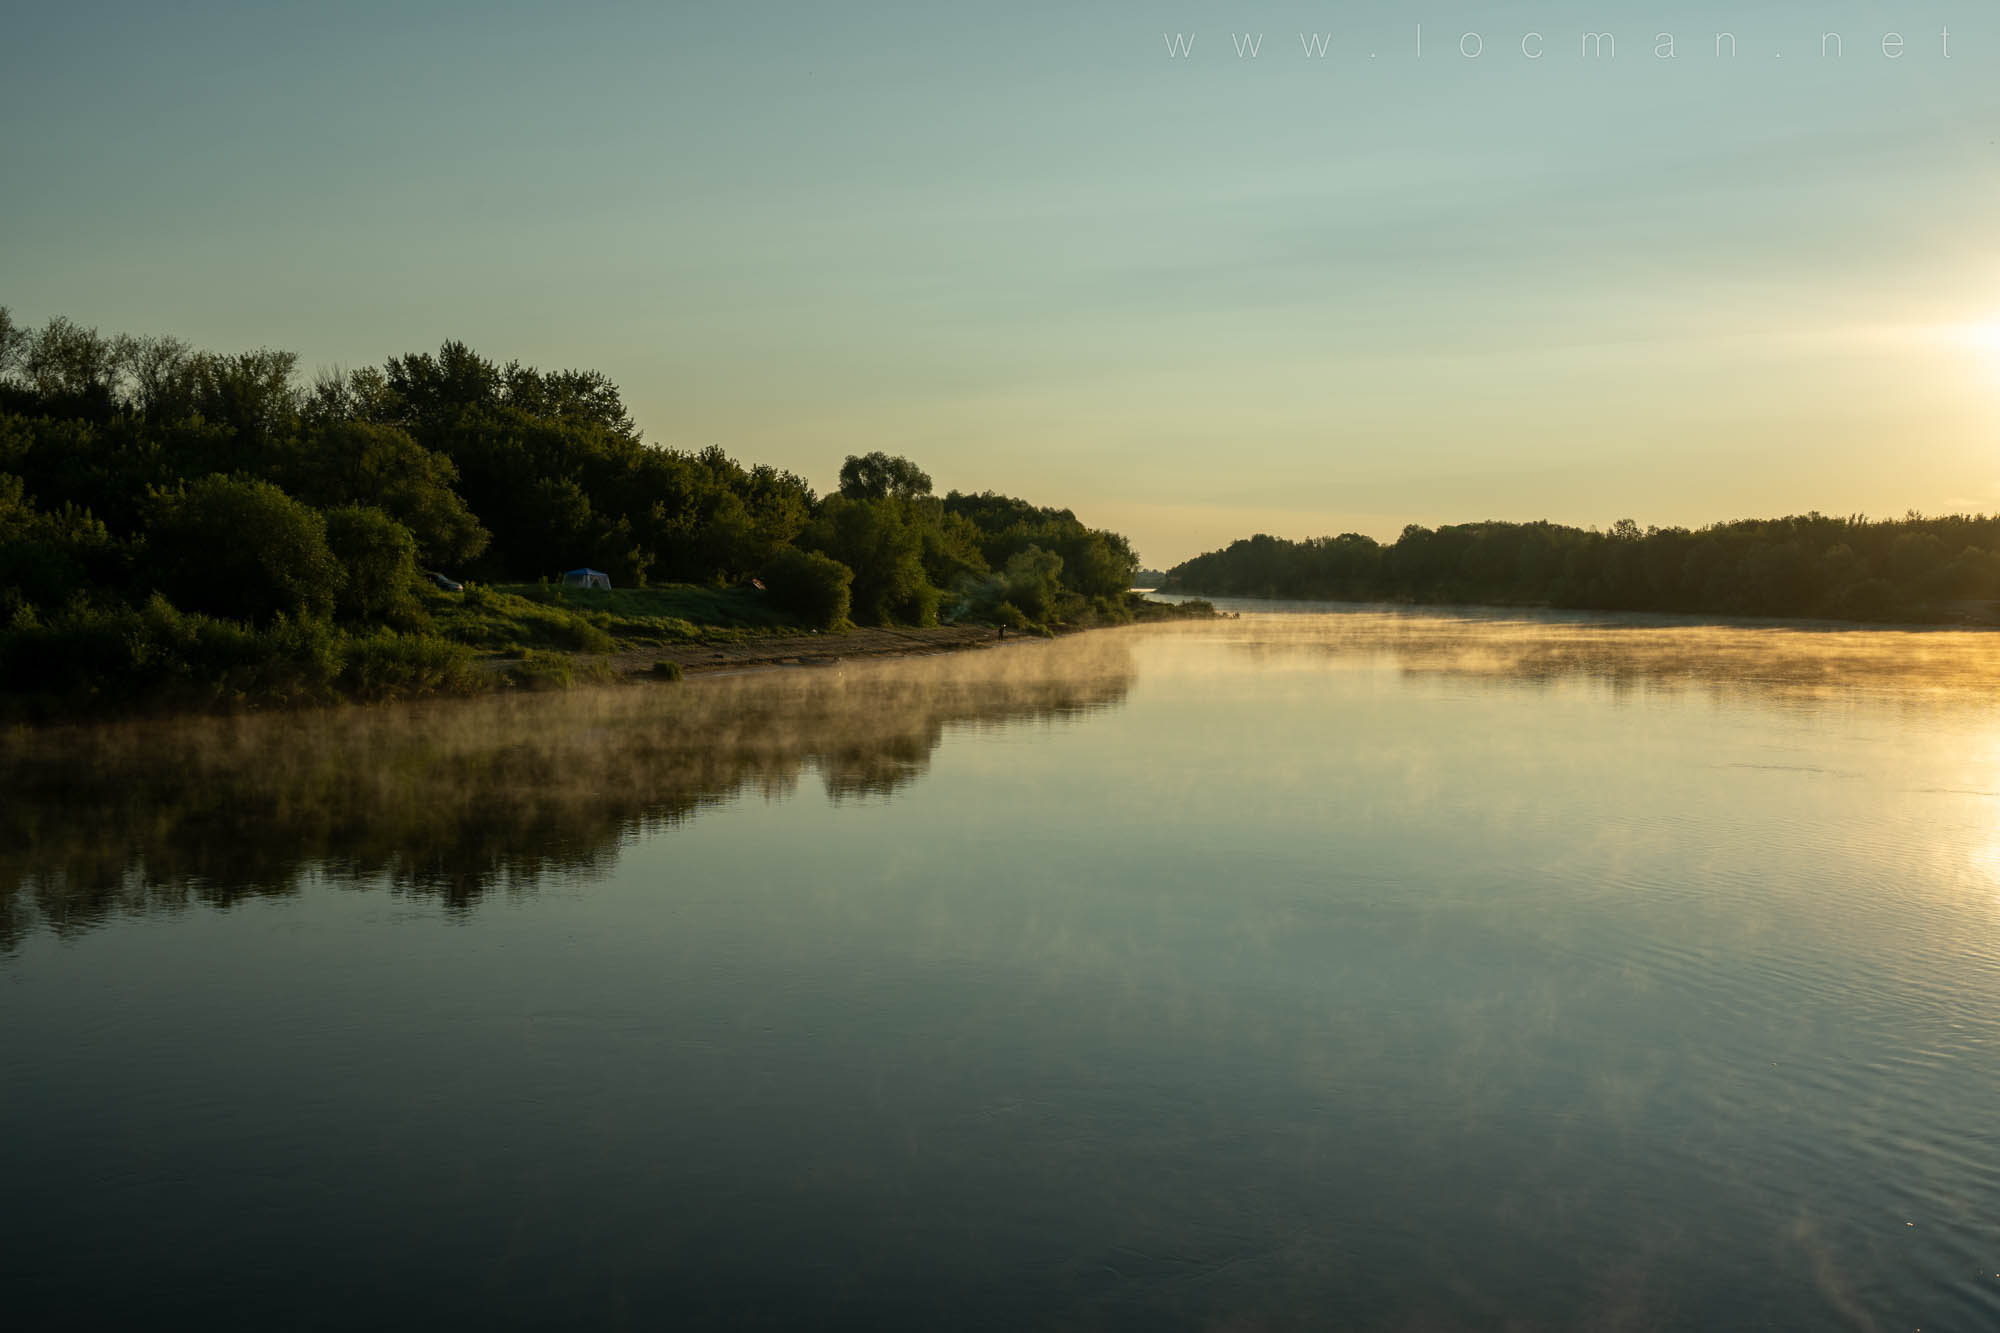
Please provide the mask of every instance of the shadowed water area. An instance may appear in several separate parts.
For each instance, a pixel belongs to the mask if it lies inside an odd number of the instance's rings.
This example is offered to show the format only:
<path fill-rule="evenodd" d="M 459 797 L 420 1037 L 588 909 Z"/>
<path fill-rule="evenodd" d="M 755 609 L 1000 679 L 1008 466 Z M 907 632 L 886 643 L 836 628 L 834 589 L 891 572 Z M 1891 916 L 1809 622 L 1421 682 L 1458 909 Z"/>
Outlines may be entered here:
<path fill-rule="evenodd" d="M 1185 1329 L 1992 1329 L 2000 1315 L 2000 635 L 1246 604 L 1243 619 L 1099 633 L 958 656 L 691 680 L 679 686 L 323 714 L 11 733 L 0 738 L 0 1272 L 23 1326 Z"/>

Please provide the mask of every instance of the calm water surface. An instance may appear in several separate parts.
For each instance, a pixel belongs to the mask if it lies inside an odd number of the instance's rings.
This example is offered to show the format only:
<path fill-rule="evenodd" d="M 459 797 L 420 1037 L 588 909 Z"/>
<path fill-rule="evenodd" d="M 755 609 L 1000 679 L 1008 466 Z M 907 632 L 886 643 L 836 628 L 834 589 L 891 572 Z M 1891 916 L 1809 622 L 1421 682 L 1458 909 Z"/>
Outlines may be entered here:
<path fill-rule="evenodd" d="M 1348 610 L 1094 635 L 947 658 L 763 674 L 595 696 L 0 737 L 0 1274 L 13 1327 L 1164 1329 L 1994 1329 L 2000 1317 L 2000 637 Z"/>

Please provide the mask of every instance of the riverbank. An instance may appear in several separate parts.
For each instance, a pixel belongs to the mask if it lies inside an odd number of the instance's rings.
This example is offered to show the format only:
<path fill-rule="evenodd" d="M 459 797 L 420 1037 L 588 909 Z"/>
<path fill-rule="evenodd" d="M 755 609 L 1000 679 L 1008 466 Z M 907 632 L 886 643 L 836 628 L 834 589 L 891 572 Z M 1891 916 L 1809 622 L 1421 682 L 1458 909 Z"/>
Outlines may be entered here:
<path fill-rule="evenodd" d="M 738 639 L 690 643 L 669 648 L 633 647 L 603 658 L 620 675 L 650 675 L 656 662 L 668 659 L 688 674 L 780 665 L 828 666 L 848 659 L 913 656 L 991 647 L 1041 636 L 1009 632 L 1003 637 L 995 627 L 975 624 L 927 627 L 867 627 L 836 634 L 780 634 L 750 635 Z M 1079 633 L 1084 627 L 1066 627 L 1051 633 Z"/>
<path fill-rule="evenodd" d="M 848 660 L 938 654 L 1058 637 L 1122 624 L 1213 617 L 1209 603 L 1152 601 L 1135 590 L 1124 608 L 1128 619 L 1048 624 L 1021 631 L 983 622 L 922 626 L 852 626 L 836 631 L 813 630 L 768 616 L 760 622 L 761 598 L 738 589 L 703 594 L 717 600 L 698 609 L 701 621 L 689 620 L 688 589 L 571 593 L 558 600 L 530 589 L 468 590 L 491 606 L 496 596 L 516 606 L 535 601 L 537 615 L 562 618 L 533 626 L 532 646 L 517 645 L 480 657 L 478 664 L 505 684 L 546 687 L 579 684 L 607 684 L 634 679 L 675 679 L 682 675 L 781 666 L 825 666 Z M 515 621 L 501 631 L 482 624 L 480 634 L 486 646 L 523 628 Z M 453 628 L 468 638 L 475 618 L 462 612 Z M 674 599 L 656 606 L 648 598 Z"/>
<path fill-rule="evenodd" d="M 324 624 L 279 624 L 265 631 L 181 615 L 162 607 L 42 638 L 44 689 L 0 691 L 0 722 L 34 724 L 315 709 L 419 699 L 679 680 L 683 675 L 963 651 L 1129 623 L 1213 617 L 1209 604 L 1153 602 L 1132 593 L 1123 618 L 1052 624 L 1025 631 L 988 624 L 858 627 L 829 632 L 787 624 L 742 590 L 663 588 L 569 597 L 540 590 L 467 589 L 462 593 L 428 593 L 430 631 L 352 636 Z M 700 613 L 699 622 L 662 612 Z"/>

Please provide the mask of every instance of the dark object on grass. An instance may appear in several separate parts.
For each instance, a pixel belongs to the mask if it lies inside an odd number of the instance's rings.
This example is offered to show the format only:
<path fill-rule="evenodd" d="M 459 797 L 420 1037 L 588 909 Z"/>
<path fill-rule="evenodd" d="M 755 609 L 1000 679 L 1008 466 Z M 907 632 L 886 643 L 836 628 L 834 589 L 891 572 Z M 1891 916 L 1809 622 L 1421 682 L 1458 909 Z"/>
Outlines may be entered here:
<path fill-rule="evenodd" d="M 425 571 L 426 576 L 437 588 L 449 592 L 462 592 L 464 587 L 459 583 L 437 571 Z"/>
<path fill-rule="evenodd" d="M 680 664 L 672 661 L 661 660 L 655 662 L 650 669 L 650 674 L 655 678 L 666 681 L 681 681 L 684 676 L 684 670 Z"/>

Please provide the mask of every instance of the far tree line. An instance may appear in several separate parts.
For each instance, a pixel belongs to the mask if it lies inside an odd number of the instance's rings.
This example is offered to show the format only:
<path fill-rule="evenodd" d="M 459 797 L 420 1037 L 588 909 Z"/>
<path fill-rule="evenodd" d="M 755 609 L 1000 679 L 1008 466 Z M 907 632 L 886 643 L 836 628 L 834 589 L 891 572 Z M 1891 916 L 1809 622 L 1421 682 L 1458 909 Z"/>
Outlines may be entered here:
<path fill-rule="evenodd" d="M 1482 604 L 1911 622 L 1986 622 L 2000 591 L 2000 517 L 1958 515 L 1877 520 L 1809 514 L 1784 518 L 1727 522 L 1700 528 L 1641 527 L 1627 518 L 1602 531 L 1546 522 L 1481 522 L 1435 527 L 1410 525 L 1390 544 L 1356 533 L 1294 541 L 1260 534 L 1176 565 L 1161 580 L 1162 590 L 1249 597 Z"/>

